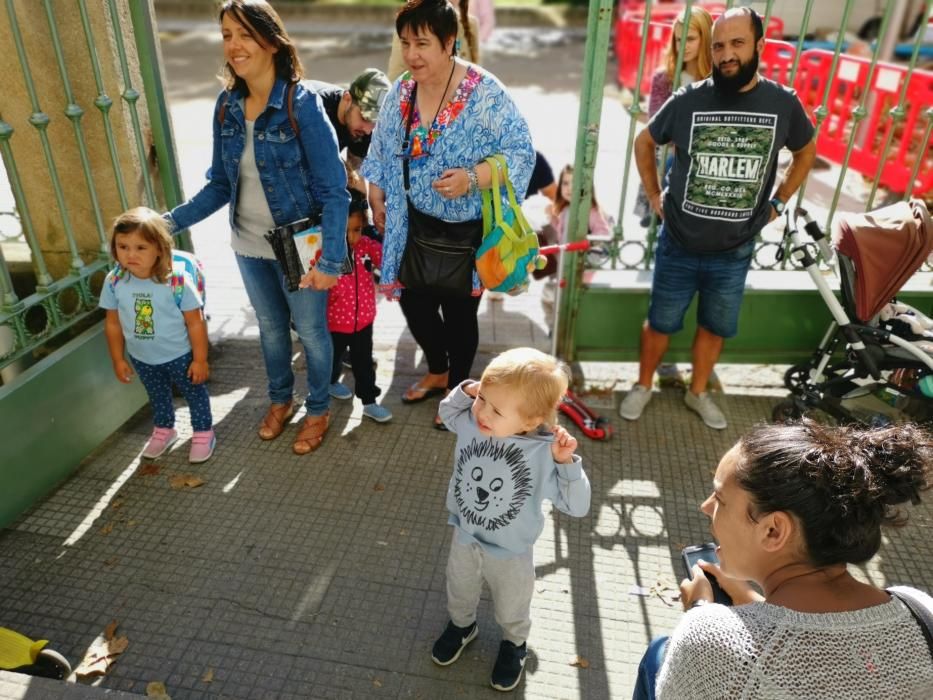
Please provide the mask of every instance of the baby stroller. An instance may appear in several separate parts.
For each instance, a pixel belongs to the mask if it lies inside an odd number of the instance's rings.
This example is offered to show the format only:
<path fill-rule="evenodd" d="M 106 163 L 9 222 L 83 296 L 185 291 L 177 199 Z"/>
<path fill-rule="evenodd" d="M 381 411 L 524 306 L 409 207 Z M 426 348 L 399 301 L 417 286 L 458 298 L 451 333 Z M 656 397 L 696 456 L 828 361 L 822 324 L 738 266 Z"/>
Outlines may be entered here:
<path fill-rule="evenodd" d="M 893 299 L 895 295 L 925 261 L 933 246 L 933 224 L 923 202 L 914 199 L 867 213 L 842 216 L 833 239 L 842 300 L 838 299 L 820 271 L 814 254 L 797 227 L 798 218 L 805 219 L 805 230 L 817 244 L 825 260 L 832 261 L 833 253 L 818 225 L 801 209 L 787 216 L 784 237 L 791 239 L 790 256 L 807 271 L 834 318 L 822 341 L 809 360 L 790 367 L 783 380 L 791 395 L 772 410 L 773 421 L 795 420 L 814 408 L 843 423 L 856 422 L 878 426 L 907 421 L 927 423 L 933 420 L 933 322 L 921 312 Z"/>

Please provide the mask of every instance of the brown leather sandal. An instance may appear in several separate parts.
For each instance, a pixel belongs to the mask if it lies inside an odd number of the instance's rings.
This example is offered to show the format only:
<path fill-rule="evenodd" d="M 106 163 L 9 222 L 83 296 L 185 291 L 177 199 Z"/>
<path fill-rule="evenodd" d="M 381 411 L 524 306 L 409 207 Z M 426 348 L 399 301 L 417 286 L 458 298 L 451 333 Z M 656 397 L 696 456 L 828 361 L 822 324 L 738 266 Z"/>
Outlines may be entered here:
<path fill-rule="evenodd" d="M 329 412 L 323 415 L 306 417 L 299 431 L 293 446 L 294 453 L 300 455 L 304 455 L 314 451 L 319 448 L 323 441 L 323 438 L 329 426 Z"/>
<path fill-rule="evenodd" d="M 295 405 L 293 401 L 286 404 L 271 404 L 259 428 L 258 433 L 259 437 L 263 440 L 271 440 L 277 437 L 283 432 L 284 428 L 295 412 Z"/>

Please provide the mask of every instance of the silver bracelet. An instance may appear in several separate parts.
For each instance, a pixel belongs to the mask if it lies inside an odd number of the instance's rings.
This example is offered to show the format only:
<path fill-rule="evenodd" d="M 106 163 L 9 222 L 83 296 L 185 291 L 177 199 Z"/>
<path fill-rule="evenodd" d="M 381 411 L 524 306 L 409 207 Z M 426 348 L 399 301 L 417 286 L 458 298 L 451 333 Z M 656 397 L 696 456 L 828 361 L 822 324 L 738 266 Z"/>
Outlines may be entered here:
<path fill-rule="evenodd" d="M 478 176 L 474 167 L 466 169 L 469 182 L 469 193 L 472 194 L 476 192 L 479 189 Z"/>

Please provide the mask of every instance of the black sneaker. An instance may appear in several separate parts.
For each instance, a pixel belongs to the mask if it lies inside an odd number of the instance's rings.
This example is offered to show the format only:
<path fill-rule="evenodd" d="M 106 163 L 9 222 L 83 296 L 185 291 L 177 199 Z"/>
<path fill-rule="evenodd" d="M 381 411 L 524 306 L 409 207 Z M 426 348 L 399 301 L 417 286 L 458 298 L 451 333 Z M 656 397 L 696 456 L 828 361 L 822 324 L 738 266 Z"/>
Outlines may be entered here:
<path fill-rule="evenodd" d="M 523 643 L 520 647 L 507 640 L 503 640 L 500 644 L 499 653 L 491 677 L 491 684 L 494 689 L 501 691 L 511 691 L 519 684 L 525 663 L 527 651 L 527 644 Z"/>
<path fill-rule="evenodd" d="M 466 627 L 455 626 L 450 620 L 445 630 L 432 647 L 432 661 L 441 666 L 449 665 L 456 661 L 465 647 L 478 636 L 478 627 L 476 622 Z"/>

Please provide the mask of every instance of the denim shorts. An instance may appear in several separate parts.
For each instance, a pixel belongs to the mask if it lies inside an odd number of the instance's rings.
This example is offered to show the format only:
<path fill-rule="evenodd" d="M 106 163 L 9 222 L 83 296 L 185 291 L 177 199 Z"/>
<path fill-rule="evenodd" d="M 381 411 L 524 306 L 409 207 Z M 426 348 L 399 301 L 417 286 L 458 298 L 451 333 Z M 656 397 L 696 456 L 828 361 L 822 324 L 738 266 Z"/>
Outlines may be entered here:
<path fill-rule="evenodd" d="M 683 329 L 683 318 L 695 294 L 699 293 L 697 325 L 722 338 L 731 338 L 737 334 L 738 319 L 747 275 L 756 245 L 753 239 L 728 252 L 703 254 L 691 253 L 680 246 L 662 226 L 658 240 L 648 317 L 650 328 L 668 336 Z"/>

